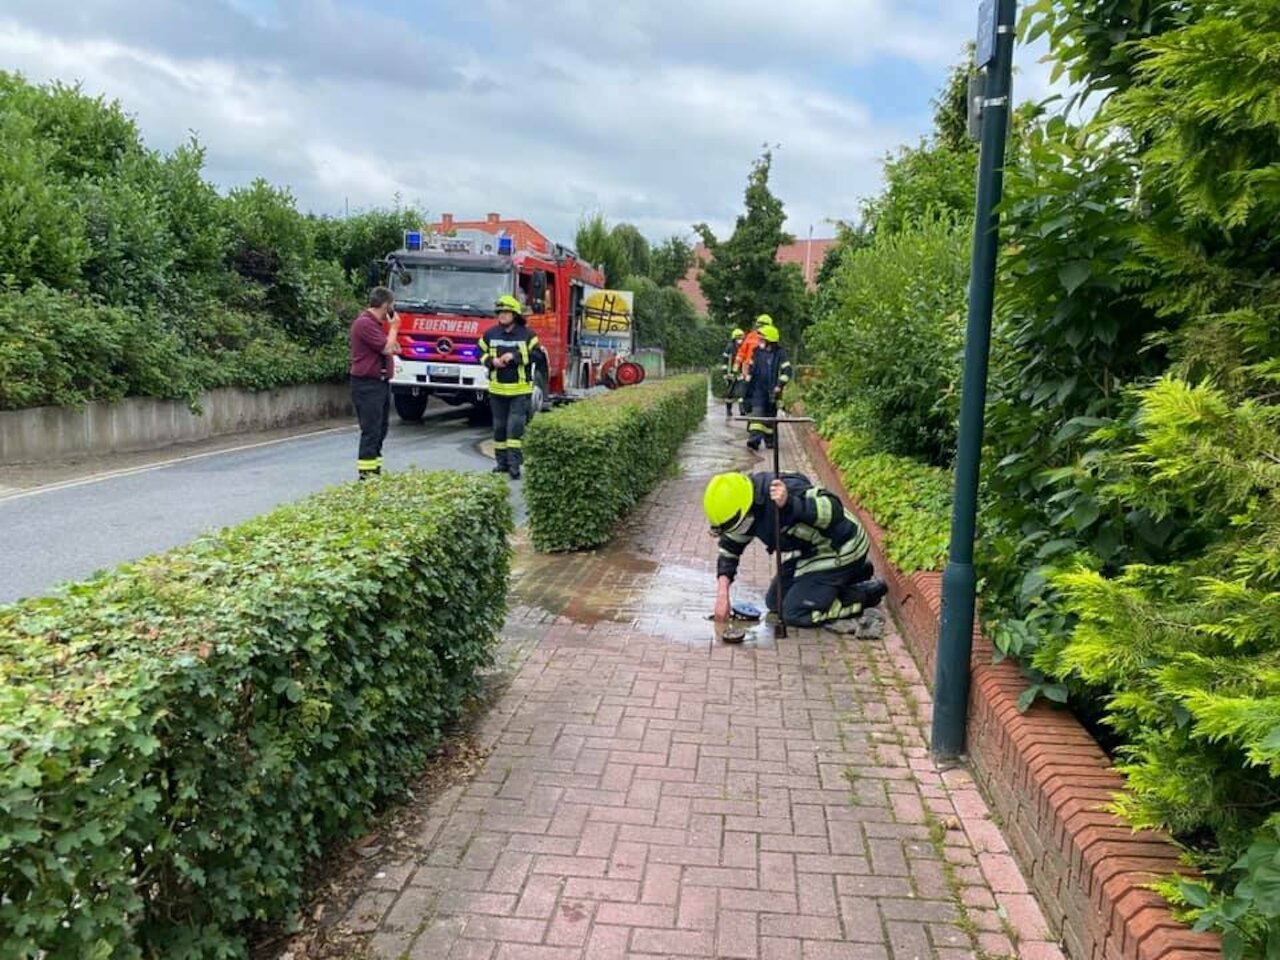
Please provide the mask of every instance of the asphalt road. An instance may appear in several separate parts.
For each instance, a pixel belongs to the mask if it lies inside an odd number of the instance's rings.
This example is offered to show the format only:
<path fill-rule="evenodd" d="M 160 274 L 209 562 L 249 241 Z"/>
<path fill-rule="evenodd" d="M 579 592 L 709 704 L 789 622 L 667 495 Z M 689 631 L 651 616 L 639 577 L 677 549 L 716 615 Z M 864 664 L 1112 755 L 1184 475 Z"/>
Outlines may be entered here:
<path fill-rule="evenodd" d="M 64 581 L 81 579 L 100 569 L 189 542 L 204 533 L 242 521 L 354 476 L 357 434 L 354 426 L 249 448 L 215 453 L 129 472 L 0 498 L 0 603 L 43 593 Z M 448 410 L 414 425 L 400 423 L 394 415 L 384 451 L 386 469 L 392 472 L 414 465 L 428 469 L 489 470 L 493 464 L 477 448 L 490 433 Z M 513 504 L 522 523 L 524 507 L 513 483 Z"/>

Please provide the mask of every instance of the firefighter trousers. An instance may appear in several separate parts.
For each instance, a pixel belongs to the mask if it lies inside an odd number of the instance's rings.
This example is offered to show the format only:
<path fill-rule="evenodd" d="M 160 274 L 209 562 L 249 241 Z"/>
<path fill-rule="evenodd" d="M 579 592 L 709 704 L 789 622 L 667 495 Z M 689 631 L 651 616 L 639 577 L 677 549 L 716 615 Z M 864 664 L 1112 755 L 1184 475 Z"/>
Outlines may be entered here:
<path fill-rule="evenodd" d="M 490 402 L 493 420 L 493 433 L 497 466 L 511 470 L 520 468 L 523 461 L 522 440 L 530 415 L 532 398 L 530 394 L 511 396 L 502 396 L 490 393 Z"/>
<path fill-rule="evenodd" d="M 774 447 L 776 440 L 776 425 L 753 420 L 748 420 L 748 443 L 752 449 L 759 449 L 762 443 L 770 450 Z M 748 409 L 746 415 L 750 417 L 775 418 L 778 414 L 778 404 L 771 394 L 763 395 L 758 391 L 748 397 Z"/>
<path fill-rule="evenodd" d="M 799 627 L 811 627 L 860 614 L 864 608 L 877 605 L 883 594 L 867 582 L 874 576 L 874 568 L 869 560 L 864 559 L 858 563 L 836 569 L 806 574 L 793 578 L 783 576 L 783 621 L 788 625 Z M 777 577 L 770 584 L 766 606 L 770 612 L 777 613 Z"/>
<path fill-rule="evenodd" d="M 357 468 L 359 478 L 363 479 L 380 473 L 383 464 L 382 447 L 389 428 L 390 398 L 390 384 L 381 378 L 359 377 L 352 376 L 350 380 L 352 400 L 360 428 Z"/>

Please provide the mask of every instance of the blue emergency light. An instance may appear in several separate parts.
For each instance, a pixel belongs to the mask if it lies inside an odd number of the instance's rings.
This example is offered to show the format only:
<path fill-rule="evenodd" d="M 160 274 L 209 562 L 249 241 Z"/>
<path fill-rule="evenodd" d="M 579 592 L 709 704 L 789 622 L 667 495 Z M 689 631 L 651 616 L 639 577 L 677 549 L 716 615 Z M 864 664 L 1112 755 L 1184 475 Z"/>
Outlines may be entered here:
<path fill-rule="evenodd" d="M 512 237 L 508 236 L 503 236 L 498 238 L 498 254 L 508 256 L 512 255 L 514 250 L 514 242 Z"/>
<path fill-rule="evenodd" d="M 421 231 L 405 231 L 404 238 L 404 245 L 406 250 L 411 251 L 420 251 L 422 248 L 422 243 L 423 237 Z"/>

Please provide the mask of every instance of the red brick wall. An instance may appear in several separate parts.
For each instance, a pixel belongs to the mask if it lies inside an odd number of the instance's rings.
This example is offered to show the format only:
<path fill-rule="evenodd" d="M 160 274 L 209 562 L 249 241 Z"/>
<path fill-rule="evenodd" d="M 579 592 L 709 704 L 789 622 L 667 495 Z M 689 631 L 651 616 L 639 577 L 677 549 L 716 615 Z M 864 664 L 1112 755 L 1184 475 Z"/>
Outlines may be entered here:
<path fill-rule="evenodd" d="M 1145 888 L 1153 879 L 1180 869 L 1176 849 L 1163 834 L 1134 831 L 1104 807 L 1124 783 L 1097 744 L 1069 712 L 1038 703 L 1025 713 L 1018 712 L 1017 700 L 1027 683 L 1013 663 L 993 663 L 993 647 L 975 626 L 967 744 L 971 771 L 984 792 L 1049 921 L 1073 960 L 1208 960 L 1222 957 L 1218 937 L 1194 933 L 1175 920 L 1163 899 Z M 873 541 L 873 562 L 890 584 L 890 606 L 928 683 L 932 686 L 941 604 L 941 576 L 935 573 L 902 574 L 888 563 L 883 552 L 884 532 L 850 496 L 826 455 L 826 443 L 810 430 L 807 439 L 820 484 L 841 494 L 862 519 Z"/>

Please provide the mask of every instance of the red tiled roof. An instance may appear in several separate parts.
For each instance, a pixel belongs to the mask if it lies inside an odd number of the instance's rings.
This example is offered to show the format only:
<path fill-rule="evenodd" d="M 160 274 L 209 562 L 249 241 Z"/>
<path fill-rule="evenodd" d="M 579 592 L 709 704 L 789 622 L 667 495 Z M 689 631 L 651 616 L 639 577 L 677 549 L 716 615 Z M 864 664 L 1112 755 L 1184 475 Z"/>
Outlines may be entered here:
<path fill-rule="evenodd" d="M 491 213 L 483 220 L 471 220 L 465 221 L 455 220 L 452 214 L 444 213 L 441 220 L 429 225 L 429 229 L 435 233 L 447 234 L 453 230 L 473 230 L 486 232 L 496 236 L 505 233 L 513 237 L 517 249 L 527 249 L 547 253 L 551 251 L 551 244 L 547 237 L 526 221 L 519 219 L 502 219 L 498 213 Z"/>
<path fill-rule="evenodd" d="M 808 287 L 812 290 L 816 285 L 816 275 L 827 253 L 838 241 L 834 238 L 815 239 L 780 246 L 777 252 L 777 260 L 781 263 L 795 263 L 800 267 Z M 699 281 L 702 270 L 700 263 L 710 260 L 712 256 L 704 246 L 699 245 L 694 251 L 699 263 L 690 269 L 684 278 L 677 282 L 677 288 L 691 300 L 699 313 L 707 314 L 707 302 L 701 290 Z"/>

